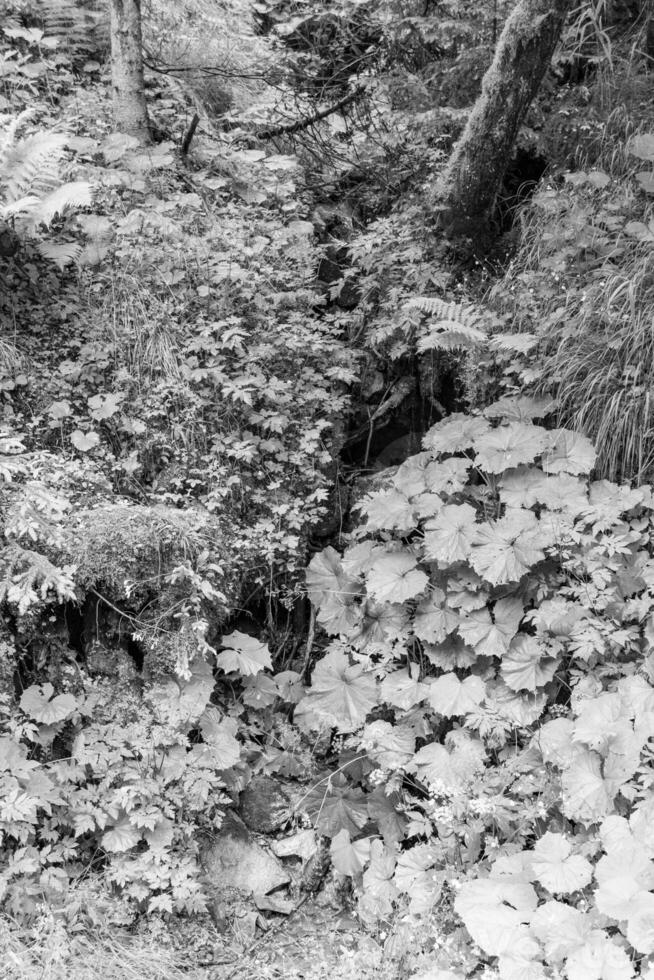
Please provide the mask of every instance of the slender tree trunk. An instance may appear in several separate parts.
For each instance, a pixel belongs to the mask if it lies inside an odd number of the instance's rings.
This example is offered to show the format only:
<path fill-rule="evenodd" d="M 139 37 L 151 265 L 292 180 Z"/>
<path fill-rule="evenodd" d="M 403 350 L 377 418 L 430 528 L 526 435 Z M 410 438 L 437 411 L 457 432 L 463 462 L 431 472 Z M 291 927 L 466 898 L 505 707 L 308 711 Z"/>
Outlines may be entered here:
<path fill-rule="evenodd" d="M 111 56 L 114 123 L 116 130 L 133 136 L 143 143 L 150 143 L 150 128 L 144 90 L 140 0 L 110 0 L 111 22 Z"/>
<path fill-rule="evenodd" d="M 472 110 L 465 129 L 453 150 L 437 188 L 437 203 L 440 225 L 449 236 L 464 235 L 481 242 L 486 236 L 497 198 L 512 152 L 519 128 L 530 104 L 538 90 L 560 36 L 572 0 L 521 0 L 509 17 L 498 42 L 493 62 L 482 81 L 482 92 Z"/>

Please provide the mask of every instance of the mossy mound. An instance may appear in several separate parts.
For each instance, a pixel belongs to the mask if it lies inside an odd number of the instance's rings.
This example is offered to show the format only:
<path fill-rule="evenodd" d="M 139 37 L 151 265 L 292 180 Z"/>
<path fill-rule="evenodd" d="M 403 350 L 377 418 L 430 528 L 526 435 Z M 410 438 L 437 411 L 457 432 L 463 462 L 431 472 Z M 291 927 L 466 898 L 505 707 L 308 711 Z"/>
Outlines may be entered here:
<path fill-rule="evenodd" d="M 237 569 L 224 524 L 218 517 L 199 509 L 180 510 L 161 505 L 151 506 L 127 504 L 120 502 L 78 511 L 70 515 L 64 527 L 64 544 L 57 556 L 58 563 L 75 566 L 74 579 L 81 593 L 96 589 L 113 601 L 127 602 L 132 608 L 140 607 L 154 596 L 160 597 L 176 586 L 174 570 L 183 567 L 195 571 L 204 554 L 208 551 L 214 564 L 222 566 L 223 574 L 214 584 L 224 597 L 224 612 L 225 616 L 240 593 L 242 570 Z"/>

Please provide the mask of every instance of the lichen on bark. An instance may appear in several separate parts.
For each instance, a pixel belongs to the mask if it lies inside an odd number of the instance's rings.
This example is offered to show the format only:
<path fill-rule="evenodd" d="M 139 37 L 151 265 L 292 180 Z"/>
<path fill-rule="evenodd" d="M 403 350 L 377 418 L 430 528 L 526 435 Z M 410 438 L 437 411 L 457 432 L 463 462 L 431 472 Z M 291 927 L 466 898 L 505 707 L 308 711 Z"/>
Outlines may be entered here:
<path fill-rule="evenodd" d="M 572 0 L 521 0 L 509 17 L 499 39 L 493 61 L 483 80 L 481 94 L 472 109 L 466 125 L 435 188 L 435 206 L 439 225 L 449 237 L 465 235 L 478 242 L 486 238 L 501 185 L 521 123 L 540 85 L 562 30 Z"/>

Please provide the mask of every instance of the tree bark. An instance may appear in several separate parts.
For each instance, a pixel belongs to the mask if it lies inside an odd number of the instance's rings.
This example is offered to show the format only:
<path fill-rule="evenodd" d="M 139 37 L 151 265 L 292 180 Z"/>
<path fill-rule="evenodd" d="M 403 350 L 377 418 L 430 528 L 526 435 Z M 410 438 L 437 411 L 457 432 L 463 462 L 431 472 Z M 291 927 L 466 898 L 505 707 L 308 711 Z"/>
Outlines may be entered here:
<path fill-rule="evenodd" d="M 111 58 L 114 125 L 116 130 L 134 136 L 142 143 L 149 143 L 151 138 L 144 88 L 140 0 L 110 0 L 111 22 Z"/>
<path fill-rule="evenodd" d="M 437 187 L 437 207 L 440 225 L 449 237 L 464 235 L 479 243 L 487 237 L 496 202 L 518 132 L 527 110 L 538 90 L 562 31 L 572 0 L 521 0 L 509 17 L 497 45 L 493 62 L 483 79 L 481 94 L 473 108 L 464 131 L 455 146 Z"/>

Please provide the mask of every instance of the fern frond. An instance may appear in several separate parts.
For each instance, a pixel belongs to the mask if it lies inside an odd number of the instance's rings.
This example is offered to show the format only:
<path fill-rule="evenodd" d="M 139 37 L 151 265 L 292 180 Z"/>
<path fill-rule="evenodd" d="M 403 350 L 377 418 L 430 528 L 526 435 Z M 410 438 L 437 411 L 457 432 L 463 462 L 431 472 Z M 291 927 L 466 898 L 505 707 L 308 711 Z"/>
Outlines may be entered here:
<path fill-rule="evenodd" d="M 434 349 L 451 350 L 458 348 L 471 349 L 486 341 L 486 335 L 478 330 L 466 327 L 454 321 L 441 320 L 436 327 L 418 340 L 417 347 L 418 354 Z"/>
<path fill-rule="evenodd" d="M 513 334 L 509 333 L 494 334 L 490 341 L 490 345 L 497 349 L 505 351 L 513 351 L 521 353 L 527 353 L 539 343 L 539 339 L 535 334 L 527 332 Z"/>
<path fill-rule="evenodd" d="M 484 319 L 484 313 L 473 305 L 453 302 L 447 302 L 437 297 L 414 297 L 406 303 L 407 307 L 420 310 L 432 317 L 435 322 L 452 321 L 467 328 L 483 329 Z"/>
<path fill-rule="evenodd" d="M 6 376 L 11 375 L 21 370 L 24 364 L 24 357 L 11 341 L 0 338 L 0 375 Z"/>
<path fill-rule="evenodd" d="M 418 352 L 423 353 L 428 350 L 439 349 L 449 350 L 458 348 L 471 349 L 486 340 L 485 318 L 483 313 L 475 306 L 453 302 L 447 302 L 437 297 L 414 297 L 405 305 L 410 309 L 416 309 L 428 315 L 431 321 L 427 332 L 419 338 L 417 345 Z"/>
<path fill-rule="evenodd" d="M 43 241 L 35 243 L 38 251 L 43 257 L 52 261 L 61 269 L 71 263 L 76 261 L 82 252 L 82 248 L 79 243 L 73 242 L 56 243 L 52 242 Z"/>
<path fill-rule="evenodd" d="M 34 195 L 27 195 L 7 204 L 0 208 L 0 216 L 5 220 L 9 217 L 13 217 L 22 214 L 28 214 L 39 207 L 41 199 Z"/>
<path fill-rule="evenodd" d="M 92 204 L 91 185 L 86 181 L 74 181 L 60 185 L 43 198 L 38 212 L 33 212 L 32 216 L 36 223 L 42 223 L 49 225 L 57 214 L 63 215 L 69 209 L 86 207 Z"/>
<path fill-rule="evenodd" d="M 39 602 L 52 601 L 64 602 L 75 598 L 75 584 L 72 577 L 73 567 L 58 568 L 43 555 L 12 542 L 0 551 L 0 602 L 5 602 L 17 608 L 19 615 L 23 615 L 32 607 L 37 606 Z"/>
<path fill-rule="evenodd" d="M 5 187 L 5 202 L 11 204 L 44 183 L 52 184 L 57 178 L 57 166 L 63 154 L 67 137 L 61 134 L 40 132 L 7 146 L 0 162 L 0 181 Z"/>
<path fill-rule="evenodd" d="M 72 55 L 86 55 L 109 49 L 109 27 L 108 4 L 100 2 L 82 7 L 76 0 L 37 0 L 35 5 L 38 18 L 46 35 L 57 38 L 62 48 Z"/>
<path fill-rule="evenodd" d="M 17 135 L 23 124 L 33 117 L 36 111 L 34 108 L 27 108 L 21 112 L 11 120 L 0 137 L 0 158 L 2 158 L 9 147 L 15 143 Z"/>

